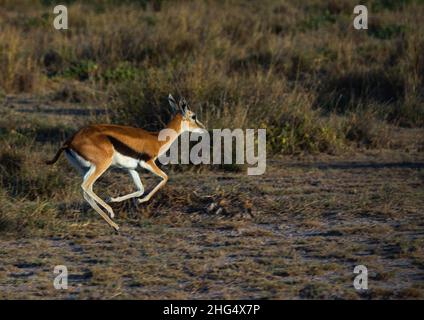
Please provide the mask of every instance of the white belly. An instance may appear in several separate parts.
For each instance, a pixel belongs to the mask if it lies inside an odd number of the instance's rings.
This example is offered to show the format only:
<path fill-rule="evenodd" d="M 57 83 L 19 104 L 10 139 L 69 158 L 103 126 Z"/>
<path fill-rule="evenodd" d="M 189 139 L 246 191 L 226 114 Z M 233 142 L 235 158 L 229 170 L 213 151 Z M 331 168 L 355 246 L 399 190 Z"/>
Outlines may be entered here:
<path fill-rule="evenodd" d="M 119 167 L 117 168 L 135 169 L 139 163 L 139 160 L 126 156 L 116 151 L 115 150 L 112 160 L 112 166 Z"/>

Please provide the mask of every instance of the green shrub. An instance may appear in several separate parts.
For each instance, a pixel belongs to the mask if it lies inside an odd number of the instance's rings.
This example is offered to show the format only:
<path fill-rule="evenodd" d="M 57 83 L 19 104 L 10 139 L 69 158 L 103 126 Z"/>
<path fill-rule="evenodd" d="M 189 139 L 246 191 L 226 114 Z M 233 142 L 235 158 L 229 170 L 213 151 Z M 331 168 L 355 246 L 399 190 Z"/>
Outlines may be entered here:
<path fill-rule="evenodd" d="M 102 75 L 103 78 L 108 82 L 116 83 L 117 82 L 124 82 L 128 81 L 135 80 L 136 77 L 139 71 L 138 69 L 133 66 L 129 63 L 124 61 L 125 62 L 121 62 L 115 67 L 106 69 Z"/>
<path fill-rule="evenodd" d="M 397 11 L 405 7 L 413 2 L 415 0 L 374 0 L 372 3 L 372 10 L 376 12 L 383 10 Z"/>
<path fill-rule="evenodd" d="M 402 25 L 394 24 L 390 24 L 386 25 L 382 25 L 384 26 L 378 25 L 371 25 L 368 31 L 369 34 L 374 37 L 379 39 L 383 39 L 385 40 L 394 38 L 400 36 L 404 35 L 406 31 L 406 27 Z"/>
<path fill-rule="evenodd" d="M 63 76 L 77 79 L 81 81 L 87 80 L 93 76 L 96 72 L 98 68 L 98 64 L 95 62 L 91 60 L 84 60 L 76 62 L 71 62 L 70 66 L 65 70 L 63 72 Z"/>
<path fill-rule="evenodd" d="M 310 153 L 317 153 L 321 152 L 330 153 L 334 153 L 338 151 L 342 145 L 343 140 L 338 131 L 337 127 L 331 125 L 323 119 L 320 119 L 313 111 L 308 114 L 301 113 L 288 115 L 276 122 L 272 122 L 267 128 L 267 140 L 272 152 L 280 152 L 285 154 Z"/>
<path fill-rule="evenodd" d="M 328 24 L 332 24 L 336 22 L 336 17 L 327 10 L 323 11 L 325 12 L 320 12 L 309 16 L 305 19 L 299 23 L 299 29 L 302 31 L 313 30 L 317 30 L 324 26 Z"/>

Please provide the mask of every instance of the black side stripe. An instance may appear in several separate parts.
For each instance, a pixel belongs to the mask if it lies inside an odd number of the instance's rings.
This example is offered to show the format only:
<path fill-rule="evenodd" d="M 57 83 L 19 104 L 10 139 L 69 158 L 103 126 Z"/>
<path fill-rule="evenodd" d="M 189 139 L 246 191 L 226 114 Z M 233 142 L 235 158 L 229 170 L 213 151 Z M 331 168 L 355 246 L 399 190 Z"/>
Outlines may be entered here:
<path fill-rule="evenodd" d="M 115 149 L 115 150 L 124 155 L 129 157 L 147 162 L 148 161 L 153 158 L 149 154 L 141 152 L 139 152 L 130 147 L 121 141 L 111 136 L 107 136 L 110 141 Z"/>

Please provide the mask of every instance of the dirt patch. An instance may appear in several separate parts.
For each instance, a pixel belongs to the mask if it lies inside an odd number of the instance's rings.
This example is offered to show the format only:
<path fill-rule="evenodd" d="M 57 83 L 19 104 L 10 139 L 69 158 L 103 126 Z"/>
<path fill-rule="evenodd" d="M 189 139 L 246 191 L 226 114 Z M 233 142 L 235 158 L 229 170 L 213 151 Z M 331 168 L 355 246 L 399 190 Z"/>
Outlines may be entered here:
<path fill-rule="evenodd" d="M 54 140 L 31 140 L 22 129 L 36 126 L 45 113 L 42 107 L 39 113 L 16 109 L 5 113 L 0 128 L 6 145 L 0 158 L 1 167 L 6 170 L 2 180 L 0 216 L 0 298 L 45 299 L 252 299 L 377 299 L 392 298 L 415 299 L 424 297 L 424 155 L 418 145 L 417 130 L 412 130 L 411 148 L 390 150 L 361 150 L 337 156 L 325 155 L 269 158 L 265 175 L 248 177 L 245 172 L 233 172 L 214 170 L 176 170 L 164 166 L 170 177 L 168 184 L 146 204 L 136 205 L 130 200 L 113 206 L 121 232 L 116 233 L 84 202 L 80 190 L 81 178 L 61 159 L 57 165 L 48 168 L 42 164 L 47 154 L 53 154 L 61 139 L 60 134 L 52 131 Z M 102 198 L 129 193 L 135 189 L 127 174 L 117 171 L 105 174 L 94 188 Z M 97 118 L 80 117 L 78 113 L 58 114 L 47 112 L 49 126 L 76 128 Z M 353 288 L 354 266 L 362 264 L 369 269 L 369 291 L 358 291 Z M 53 285 L 56 265 L 66 265 L 69 275 L 68 290 L 56 290 Z M 147 191 L 159 182 L 151 175 L 142 171 L 142 179 Z M 29 103 L 27 108 L 34 108 L 34 103 Z"/>
<path fill-rule="evenodd" d="M 76 221 L 69 216 L 62 217 L 67 227 L 63 234 L 21 239 L 3 239 L 0 246 L 2 265 L 0 269 L 0 291 L 3 298 L 137 298 L 146 299 L 169 298 L 272 298 L 416 298 L 424 296 L 423 260 L 424 226 L 422 222 L 423 194 L 423 174 L 421 158 L 410 157 L 408 165 L 397 164 L 364 166 L 352 160 L 349 166 L 326 162 L 304 164 L 282 160 L 274 160 L 262 178 L 249 177 L 243 174 L 231 174 L 209 173 L 198 175 L 191 173 L 175 173 L 166 188 L 144 207 L 125 203 L 115 209 L 118 213 L 117 221 L 121 226 L 121 232 L 115 235 L 97 215 L 89 210 Z M 370 277 L 368 294 L 356 291 L 352 286 L 354 265 L 367 265 Z M 59 264 L 67 265 L 70 274 L 68 290 L 57 291 L 53 287 L 53 267 Z M 381 159 L 380 164 L 387 164 L 388 159 Z M 147 183 L 155 183 L 149 176 Z"/>

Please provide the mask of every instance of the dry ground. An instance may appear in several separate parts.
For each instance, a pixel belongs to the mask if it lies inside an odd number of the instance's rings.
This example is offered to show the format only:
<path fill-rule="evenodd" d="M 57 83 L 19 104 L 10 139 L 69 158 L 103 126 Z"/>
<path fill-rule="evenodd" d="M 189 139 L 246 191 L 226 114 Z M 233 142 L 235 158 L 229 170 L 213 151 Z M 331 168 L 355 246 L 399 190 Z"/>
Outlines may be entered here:
<path fill-rule="evenodd" d="M 79 179 L 61 162 L 67 170 L 57 173 L 69 176 L 70 185 L 62 187 L 72 195 L 64 197 L 55 196 L 51 204 L 61 210 L 56 218 L 63 227 L 45 232 L 30 234 L 3 233 L 0 237 L 0 298 L 47 299 L 85 299 L 89 298 L 112 299 L 210 299 L 215 298 L 254 299 L 342 298 L 347 299 L 424 298 L 424 157 L 421 146 L 417 149 L 406 147 L 396 150 L 349 152 L 343 156 L 289 157 L 269 159 L 266 174 L 259 177 L 249 177 L 245 173 L 203 170 L 186 172 L 172 169 L 169 183 L 149 204 L 134 206 L 130 201 L 115 206 L 120 232 L 115 234 L 98 215 L 85 204 L 79 192 Z M 79 125 L 86 112 L 63 108 L 60 117 L 49 111 L 49 106 L 16 99 L 5 115 L 31 120 L 33 116 L 49 119 L 51 126 L 59 119 L 71 127 Z M 131 190 L 132 186 L 126 176 L 118 172 L 107 175 L 95 188 L 103 197 Z M 369 270 L 369 290 L 360 293 L 352 287 L 354 265 L 364 264 Z M 56 291 L 53 286 L 55 265 L 66 265 L 69 272 L 69 289 Z M 423 131 L 398 132 L 400 138 L 406 136 L 420 145 Z M 157 180 L 144 172 L 142 178 L 150 189 Z M 35 141 L 51 152 L 54 148 Z"/>

